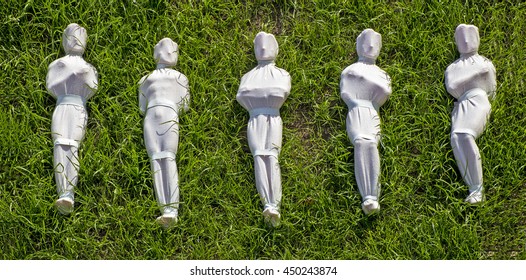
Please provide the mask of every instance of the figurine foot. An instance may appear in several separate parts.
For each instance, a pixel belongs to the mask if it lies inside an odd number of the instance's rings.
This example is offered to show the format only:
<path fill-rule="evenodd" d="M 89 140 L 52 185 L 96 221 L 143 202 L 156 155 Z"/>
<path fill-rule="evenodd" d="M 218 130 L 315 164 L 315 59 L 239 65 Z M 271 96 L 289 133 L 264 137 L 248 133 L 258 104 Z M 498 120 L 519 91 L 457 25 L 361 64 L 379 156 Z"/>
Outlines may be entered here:
<path fill-rule="evenodd" d="M 279 226 L 280 222 L 281 216 L 278 210 L 274 207 L 266 207 L 263 212 L 263 215 L 265 219 L 265 221 L 274 227 L 275 227 Z"/>
<path fill-rule="evenodd" d="M 371 199 L 366 199 L 362 204 L 362 209 L 366 215 L 371 215 L 379 212 L 380 210 L 380 205 L 378 202 L 378 201 Z"/>
<path fill-rule="evenodd" d="M 156 219 L 157 223 L 161 225 L 163 228 L 167 229 L 174 226 L 177 223 L 178 219 L 178 215 L 177 211 L 174 211 L 170 212 L 166 212 L 162 215 L 160 216 Z"/>
<path fill-rule="evenodd" d="M 55 205 L 60 213 L 64 215 L 68 215 L 73 212 L 74 208 L 74 201 L 71 197 L 66 195 L 67 196 L 61 196 L 57 201 L 56 199 Z"/>
<path fill-rule="evenodd" d="M 472 205 L 480 205 L 481 203 L 485 201 L 483 190 L 480 188 L 470 193 L 466 199 L 464 201 Z"/>

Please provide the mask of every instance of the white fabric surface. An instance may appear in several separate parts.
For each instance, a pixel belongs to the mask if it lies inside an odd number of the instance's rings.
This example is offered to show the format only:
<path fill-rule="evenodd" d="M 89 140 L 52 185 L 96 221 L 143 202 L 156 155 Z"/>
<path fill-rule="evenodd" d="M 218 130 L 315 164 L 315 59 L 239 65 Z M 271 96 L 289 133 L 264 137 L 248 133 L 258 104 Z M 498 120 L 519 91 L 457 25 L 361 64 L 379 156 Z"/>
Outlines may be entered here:
<path fill-rule="evenodd" d="M 154 71 L 140 80 L 139 95 L 139 103 L 141 112 L 145 114 L 144 123 L 144 135 L 145 145 L 150 158 L 154 182 L 154 187 L 157 201 L 162 213 L 167 214 L 177 213 L 179 201 L 179 190 L 178 173 L 176 161 L 176 154 L 178 149 L 179 135 L 179 113 L 183 110 L 188 109 L 190 95 L 189 92 L 188 80 L 185 75 L 173 69 L 168 68 L 154 69 Z M 173 214 L 175 218 L 178 215 Z"/>
<path fill-rule="evenodd" d="M 57 60 L 56 60 L 49 65 L 48 72 L 46 79 L 46 86 L 50 94 L 57 99 L 57 105 L 53 113 L 51 130 L 54 144 L 54 158 L 55 178 L 57 186 L 57 191 L 60 196 L 67 195 L 73 199 L 73 190 L 78 181 L 79 158 L 78 157 L 78 147 L 84 136 L 88 116 L 84 105 L 87 100 L 94 95 L 97 88 L 97 73 L 94 67 L 85 61 L 81 56 L 75 55 L 67 55 Z"/>
<path fill-rule="evenodd" d="M 250 112 L 250 117 L 247 130 L 249 147 L 254 157 L 254 164 L 256 187 L 260 195 L 263 204 L 273 207 L 278 208 L 280 204 L 282 195 L 280 166 L 279 165 L 278 158 L 282 143 L 282 121 L 279 115 L 279 109 L 289 95 L 291 87 L 291 81 L 290 76 L 286 71 L 275 66 L 274 62 L 260 62 L 260 64 L 242 77 L 238 92 L 236 98 L 241 105 Z"/>
<path fill-rule="evenodd" d="M 475 141 L 483 132 L 490 114 L 491 106 L 488 97 L 493 97 L 496 89 L 496 73 L 495 68 L 491 62 L 486 58 L 475 53 L 474 54 L 464 55 L 453 63 L 449 65 L 445 72 L 445 84 L 448 92 L 457 99 L 452 112 L 451 144 L 458 167 L 465 182 L 469 187 L 470 193 L 480 190 L 481 192 L 483 183 L 482 164 L 480 153 Z"/>
<path fill-rule="evenodd" d="M 348 106 L 347 123 L 346 121 L 347 134 L 354 146 L 354 154 L 355 176 L 360 193 L 364 201 L 369 199 L 377 201 L 380 194 L 380 184 L 379 180 L 380 172 L 380 159 L 377 145 L 380 138 L 380 120 L 377 109 L 385 103 L 391 93 L 390 80 L 389 76 L 380 68 L 372 63 L 356 62 L 342 71 L 340 85 L 341 97 Z"/>

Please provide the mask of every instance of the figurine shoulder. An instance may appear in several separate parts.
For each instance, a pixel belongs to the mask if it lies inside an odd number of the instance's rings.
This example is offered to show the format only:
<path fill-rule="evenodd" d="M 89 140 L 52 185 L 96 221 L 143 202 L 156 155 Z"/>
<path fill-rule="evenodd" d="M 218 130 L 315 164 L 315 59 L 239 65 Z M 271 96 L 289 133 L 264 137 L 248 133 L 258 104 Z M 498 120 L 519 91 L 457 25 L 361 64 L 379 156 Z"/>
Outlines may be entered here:
<path fill-rule="evenodd" d="M 358 70 L 359 67 L 358 67 L 357 63 L 353 63 L 355 64 L 352 64 L 348 66 L 342 71 L 341 76 L 342 77 L 346 76 L 347 75 L 351 74 L 355 71 Z"/>
<path fill-rule="evenodd" d="M 386 71 L 381 68 L 377 66 L 376 65 L 377 71 L 380 77 L 385 78 L 388 83 L 392 82 L 391 81 L 391 79 L 389 75 Z"/>
<path fill-rule="evenodd" d="M 185 75 L 178 71 L 174 69 L 168 68 L 164 68 L 166 69 L 158 70 L 160 75 L 167 75 L 164 77 L 169 77 L 169 79 L 173 79 L 180 85 L 186 88 L 188 88 L 189 83 L 188 79 Z"/>
<path fill-rule="evenodd" d="M 482 58 L 482 63 L 488 68 L 494 72 L 496 72 L 495 66 L 494 65 L 491 60 L 483 56 L 480 56 L 481 60 Z"/>
<path fill-rule="evenodd" d="M 390 82 L 390 78 L 386 71 L 376 65 L 370 65 L 357 62 L 347 67 L 342 71 L 341 76 L 342 79 L 346 77 L 347 76 L 357 76 L 366 78 L 367 77 L 380 77 L 385 79 Z"/>
<path fill-rule="evenodd" d="M 354 63 L 347 67 L 343 70 L 341 76 L 342 78 L 346 76 L 361 76 L 365 77 L 378 75 L 382 76 L 386 76 L 388 74 L 382 69 L 374 64 L 366 64 L 358 62 Z"/>
<path fill-rule="evenodd" d="M 463 65 L 463 61 L 466 59 L 459 58 L 457 59 L 447 66 L 446 71 L 450 70 L 450 71 L 457 68 L 461 67 Z"/>
<path fill-rule="evenodd" d="M 87 65 L 91 71 L 92 71 L 94 75 L 98 77 L 98 72 L 96 68 L 91 64 L 87 62 L 86 63 Z"/>
<path fill-rule="evenodd" d="M 286 91 L 290 91 L 291 83 L 291 76 L 286 70 L 279 68 L 274 65 L 267 65 L 262 67 L 258 66 L 254 68 L 250 71 L 243 75 L 240 82 L 239 91 L 240 92 L 247 90 L 248 88 L 252 89 L 257 88 L 266 88 L 271 87 L 282 88 Z"/>
<path fill-rule="evenodd" d="M 58 66 L 59 62 L 60 64 L 60 59 L 56 59 L 58 60 L 55 60 L 48 65 L 48 69 L 54 68 L 54 67 Z"/>
<path fill-rule="evenodd" d="M 290 78 L 290 74 L 285 70 L 281 68 L 277 67 L 275 68 L 285 77 L 286 77 Z"/>
<path fill-rule="evenodd" d="M 248 72 L 243 75 L 240 81 L 240 87 L 243 86 L 253 73 L 255 69 L 255 68 L 253 69 L 252 70 Z"/>
<path fill-rule="evenodd" d="M 185 75 L 180 72 L 176 70 L 173 70 L 176 77 L 178 83 L 182 86 L 188 88 L 189 84 L 189 80 L 188 79 Z"/>
<path fill-rule="evenodd" d="M 149 73 L 148 75 L 144 75 L 139 81 L 138 84 L 141 85 L 144 83 L 149 76 Z"/>
<path fill-rule="evenodd" d="M 67 65 L 67 61 L 66 61 L 65 57 L 61 57 L 61 58 L 55 60 L 49 64 L 48 69 L 49 70 L 58 68 L 62 68 L 66 66 Z"/>
<path fill-rule="evenodd" d="M 282 75 L 282 79 L 283 85 L 282 85 L 284 90 L 287 94 L 290 93 L 291 89 L 291 77 L 289 73 L 286 70 L 279 68 L 276 67 L 280 72 Z"/>
<path fill-rule="evenodd" d="M 252 76 L 254 76 L 258 71 L 258 67 L 255 67 L 253 68 L 249 71 L 245 73 L 242 77 L 242 81 L 243 79 L 245 80 L 251 77 Z"/>
<path fill-rule="evenodd" d="M 88 67 L 89 70 L 87 71 L 90 72 L 87 77 L 89 77 L 87 83 L 93 90 L 97 90 L 98 88 L 98 73 L 95 67 L 89 63 L 87 62 L 85 62 Z"/>
<path fill-rule="evenodd" d="M 145 82 L 146 82 L 146 81 L 150 75 L 151 74 L 148 74 L 144 76 L 139 80 L 138 84 L 139 86 L 139 91 L 142 92 L 144 91 L 147 86 Z"/>

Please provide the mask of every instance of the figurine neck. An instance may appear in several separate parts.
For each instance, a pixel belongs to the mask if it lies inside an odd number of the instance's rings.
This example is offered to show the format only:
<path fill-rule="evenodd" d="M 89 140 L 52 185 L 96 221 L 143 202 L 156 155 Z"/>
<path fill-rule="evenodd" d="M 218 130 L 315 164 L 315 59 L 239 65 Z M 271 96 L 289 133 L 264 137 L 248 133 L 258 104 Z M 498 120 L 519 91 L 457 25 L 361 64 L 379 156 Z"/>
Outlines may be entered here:
<path fill-rule="evenodd" d="M 479 53 L 476 51 L 472 51 L 474 52 L 462 53 L 460 54 L 460 58 L 465 59 L 473 56 Z"/>
<path fill-rule="evenodd" d="M 158 70 L 160 69 L 171 68 L 171 65 L 159 63 L 156 68 Z"/>
<path fill-rule="evenodd" d="M 66 54 L 67 56 L 78 57 L 82 57 L 83 54 L 82 53 L 70 52 L 68 53 L 67 51 Z"/>
<path fill-rule="evenodd" d="M 370 65 L 374 65 L 376 61 L 376 59 L 374 58 L 367 57 L 361 56 L 363 57 L 359 57 L 358 62 L 359 62 Z"/>
<path fill-rule="evenodd" d="M 273 65 L 275 64 L 274 60 L 259 60 L 258 62 L 258 66 L 262 67 L 263 66 L 269 65 Z"/>

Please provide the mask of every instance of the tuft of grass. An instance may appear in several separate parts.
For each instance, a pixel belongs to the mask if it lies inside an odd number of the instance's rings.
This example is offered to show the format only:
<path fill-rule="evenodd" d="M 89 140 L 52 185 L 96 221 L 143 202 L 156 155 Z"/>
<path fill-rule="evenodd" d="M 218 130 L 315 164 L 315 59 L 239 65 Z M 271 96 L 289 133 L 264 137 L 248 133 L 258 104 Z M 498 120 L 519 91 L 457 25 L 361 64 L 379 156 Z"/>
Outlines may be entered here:
<path fill-rule="evenodd" d="M 526 167 L 526 100 L 522 97 L 525 55 L 526 5 L 515 0 L 495 4 L 491 1 L 258 1 L 61 1 L 39 0 L 22 2 L 9 0 L 0 7 L 0 214 L 0 258 L 5 259 L 525 259 Z M 175 229 L 163 230 L 153 221 L 159 213 L 153 193 L 150 167 L 142 137 L 142 119 L 138 111 L 137 81 L 154 68 L 153 47 L 162 37 L 170 37 L 180 45 L 179 70 L 190 79 L 191 110 L 180 118 L 180 143 L 177 157 L 181 189 L 180 221 Z M 252 40 L 259 31 L 275 33 L 281 49 L 276 63 L 292 75 L 292 92 L 281 111 L 284 127 L 284 143 L 280 158 L 283 180 L 282 226 L 276 229 L 267 228 L 261 216 L 261 205 L 254 185 L 253 164 L 246 138 L 247 113 L 234 100 L 241 76 L 255 66 Z M 488 202 L 477 209 L 462 203 L 467 192 L 456 167 L 449 142 L 450 114 L 454 99 L 444 91 L 443 70 L 458 57 L 453 39 L 454 29 L 460 22 L 478 25 L 481 37 L 480 53 L 493 61 L 497 70 L 498 89 L 488 127 L 478 142 L 482 155 Z M 81 167 L 74 214 L 62 217 L 52 206 L 56 196 L 52 165 L 51 118 L 55 103 L 44 87 L 48 64 L 62 56 L 61 37 L 64 28 L 73 21 L 87 28 L 89 38 L 85 59 L 99 70 L 99 92 L 88 102 L 89 126 L 80 150 Z M 339 96 L 340 71 L 356 60 L 355 39 L 364 28 L 373 28 L 383 35 L 383 48 L 377 63 L 392 77 L 393 95 L 381 109 L 382 129 L 381 158 L 382 210 L 376 217 L 365 217 L 360 208 L 360 198 L 354 178 L 353 149 L 345 133 L 346 108 Z"/>

